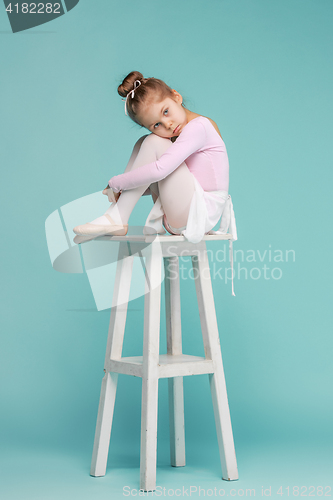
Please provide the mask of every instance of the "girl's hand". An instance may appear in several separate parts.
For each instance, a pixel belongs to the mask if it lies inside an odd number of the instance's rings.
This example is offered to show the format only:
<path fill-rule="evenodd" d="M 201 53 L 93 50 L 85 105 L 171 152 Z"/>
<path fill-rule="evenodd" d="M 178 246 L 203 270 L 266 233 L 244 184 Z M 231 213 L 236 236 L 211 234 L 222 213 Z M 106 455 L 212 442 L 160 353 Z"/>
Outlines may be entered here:
<path fill-rule="evenodd" d="M 103 194 L 108 196 L 108 199 L 111 204 L 113 202 L 116 203 L 121 193 L 121 190 L 119 193 L 115 193 L 107 184 L 107 186 L 102 192 Z"/>

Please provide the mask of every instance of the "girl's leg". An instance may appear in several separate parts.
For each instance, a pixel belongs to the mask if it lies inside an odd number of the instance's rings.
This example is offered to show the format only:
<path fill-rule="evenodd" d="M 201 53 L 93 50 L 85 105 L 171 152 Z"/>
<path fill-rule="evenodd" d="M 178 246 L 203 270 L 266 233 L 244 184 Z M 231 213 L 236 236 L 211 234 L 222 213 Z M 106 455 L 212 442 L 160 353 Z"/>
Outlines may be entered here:
<path fill-rule="evenodd" d="M 130 159 L 125 169 L 124 173 L 128 172 L 129 171 L 133 168 L 134 162 L 135 161 L 140 150 L 142 144 L 144 140 L 148 135 L 149 134 L 142 136 L 136 143 L 134 146 Z"/>
<path fill-rule="evenodd" d="M 133 208 L 131 203 L 129 203 L 126 208 L 126 203 L 122 202 L 123 207 L 121 211 L 122 218 L 120 215 L 118 207 L 115 209 L 116 204 L 113 203 L 106 212 L 111 215 L 113 213 L 112 217 L 114 221 L 118 224 L 127 224 L 128 220 Z M 139 165 L 134 165 L 140 151 L 143 142 L 147 135 L 144 135 L 138 140 L 134 146 L 131 156 L 125 169 L 124 173 L 130 171 L 133 167 L 137 167 Z M 91 224 L 104 225 L 110 224 L 109 220 L 108 220 L 104 215 L 92 221 L 91 220 Z M 128 198 L 128 195 L 125 196 L 126 191 L 123 191 L 117 201 L 117 205 L 121 199 Z M 134 192 L 129 198 L 135 197 Z M 134 190 L 130 190 L 126 192 L 136 191 Z"/>
<path fill-rule="evenodd" d="M 110 208 L 106 211 L 117 224 L 126 224 L 135 205 L 149 186 L 154 200 L 159 196 L 168 220 L 173 227 L 179 227 L 186 224 L 190 204 L 194 190 L 194 181 L 185 163 L 183 163 L 173 172 L 161 181 L 128 190 L 122 192 L 116 203 L 111 204 Z M 135 145 L 129 162 L 125 170 L 125 172 L 155 161 L 172 145 L 171 141 L 153 134 L 149 134 L 140 138 Z M 105 225 L 110 224 L 109 220 L 104 216 L 90 222 Z"/>
<path fill-rule="evenodd" d="M 168 223 L 175 228 L 178 228 L 186 226 L 190 207 L 195 188 L 193 176 L 190 172 L 186 164 L 183 162 L 180 166 L 165 178 L 158 182 L 159 195 L 166 217 Z"/>
<path fill-rule="evenodd" d="M 170 146 L 171 142 L 166 139 L 164 140 L 163 144 L 157 144 L 154 134 L 149 134 L 142 137 L 136 142 L 129 161 L 126 167 L 125 172 L 129 171 L 151 162 L 156 161 L 167 149 Z M 117 201 L 117 203 L 112 203 L 105 213 L 109 214 L 116 224 L 126 224 L 135 205 L 145 191 L 150 187 L 154 201 L 158 195 L 157 187 L 157 183 L 152 183 L 150 186 L 146 185 L 133 189 L 127 190 L 122 192 Z M 104 215 L 90 222 L 93 224 L 109 225 L 111 223 Z"/>

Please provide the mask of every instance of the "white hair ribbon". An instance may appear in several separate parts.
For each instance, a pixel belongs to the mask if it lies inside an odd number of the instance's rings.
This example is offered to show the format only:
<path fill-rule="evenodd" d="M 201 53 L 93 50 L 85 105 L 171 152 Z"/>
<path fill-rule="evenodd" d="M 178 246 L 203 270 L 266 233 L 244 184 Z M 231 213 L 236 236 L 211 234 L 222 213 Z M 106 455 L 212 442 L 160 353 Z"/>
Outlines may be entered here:
<path fill-rule="evenodd" d="M 127 100 L 130 94 L 131 94 L 132 99 L 134 97 L 134 93 L 137 88 L 141 85 L 141 81 L 139 80 L 135 80 L 134 85 L 134 86 L 133 90 L 129 91 L 129 92 L 126 97 L 127 98 L 122 98 L 123 101 L 125 101 L 125 115 L 128 115 L 127 110 Z M 138 85 L 135 84 L 139 83 L 138 84 Z"/>

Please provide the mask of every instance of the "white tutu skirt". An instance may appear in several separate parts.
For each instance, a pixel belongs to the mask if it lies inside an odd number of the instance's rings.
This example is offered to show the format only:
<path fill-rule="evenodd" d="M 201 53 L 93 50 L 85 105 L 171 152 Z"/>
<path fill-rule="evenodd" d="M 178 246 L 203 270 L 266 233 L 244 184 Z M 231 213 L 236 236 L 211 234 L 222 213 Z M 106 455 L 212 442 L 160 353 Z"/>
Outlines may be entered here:
<path fill-rule="evenodd" d="M 195 187 L 195 191 L 192 198 L 187 223 L 184 227 L 175 229 L 169 224 L 170 228 L 176 233 L 182 235 L 189 241 L 193 243 L 197 243 L 201 241 L 205 234 L 231 234 L 233 241 L 237 240 L 237 235 L 235 217 L 231 197 L 227 192 L 222 190 L 210 191 L 204 191 L 197 179 L 193 176 Z M 166 233 L 162 224 L 164 212 L 159 196 L 149 214 L 142 232 L 146 235 L 159 233 L 160 234 Z M 221 218 L 218 230 L 212 230 Z"/>

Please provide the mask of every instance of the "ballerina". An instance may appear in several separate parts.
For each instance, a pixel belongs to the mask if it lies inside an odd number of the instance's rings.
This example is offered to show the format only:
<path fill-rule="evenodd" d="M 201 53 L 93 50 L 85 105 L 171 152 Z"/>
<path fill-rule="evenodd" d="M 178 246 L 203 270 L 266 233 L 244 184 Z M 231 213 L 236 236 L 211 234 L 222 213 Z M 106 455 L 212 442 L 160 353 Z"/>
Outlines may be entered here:
<path fill-rule="evenodd" d="M 126 235 L 128 231 L 128 221 L 131 213 L 141 196 L 151 194 L 155 205 L 154 215 L 151 213 L 146 222 L 145 228 L 154 217 L 163 221 L 165 228 L 172 234 L 182 234 L 190 241 L 198 243 L 206 233 L 214 234 L 213 228 L 219 220 L 226 206 L 231 204 L 231 212 L 233 216 L 231 200 L 228 194 L 229 182 L 229 162 L 225 145 L 216 123 L 211 119 L 189 110 L 184 105 L 182 95 L 161 80 L 153 78 L 144 78 L 140 72 L 134 71 L 127 75 L 118 89 L 118 93 L 125 99 L 125 113 L 135 122 L 148 130 L 149 134 L 142 136 L 135 144 L 131 156 L 124 173 L 112 177 L 102 192 L 107 195 L 111 205 L 102 216 L 88 223 L 77 226 L 72 230 L 77 234 L 94 236 L 106 235 Z M 165 233 L 161 225 L 155 224 L 156 232 Z"/>

